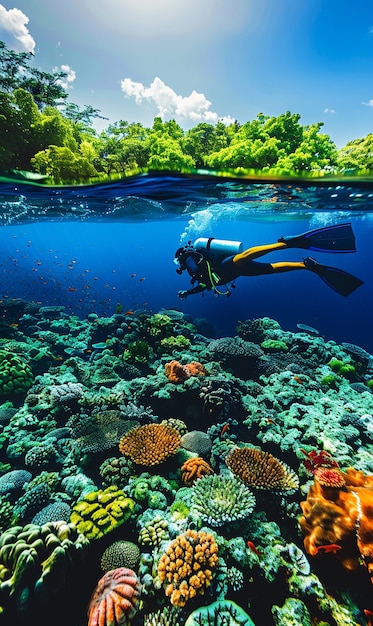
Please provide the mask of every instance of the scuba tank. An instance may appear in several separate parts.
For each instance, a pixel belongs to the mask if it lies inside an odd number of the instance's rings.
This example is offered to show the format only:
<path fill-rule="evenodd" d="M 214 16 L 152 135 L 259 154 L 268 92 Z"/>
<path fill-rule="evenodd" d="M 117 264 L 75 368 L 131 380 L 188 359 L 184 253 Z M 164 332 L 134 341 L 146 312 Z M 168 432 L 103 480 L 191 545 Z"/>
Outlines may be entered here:
<path fill-rule="evenodd" d="M 231 256 L 235 255 L 243 251 L 243 246 L 242 242 L 230 240 L 222 240 L 211 237 L 209 238 L 198 238 L 193 245 L 196 251 L 203 253 L 206 258 L 212 262 Z"/>

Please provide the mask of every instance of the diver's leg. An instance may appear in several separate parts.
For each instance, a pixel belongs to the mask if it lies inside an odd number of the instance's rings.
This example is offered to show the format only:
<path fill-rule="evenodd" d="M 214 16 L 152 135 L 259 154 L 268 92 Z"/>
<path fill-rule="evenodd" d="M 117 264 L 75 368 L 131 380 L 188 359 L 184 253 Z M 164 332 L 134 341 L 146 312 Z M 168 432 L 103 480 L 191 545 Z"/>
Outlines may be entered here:
<path fill-rule="evenodd" d="M 233 258 L 233 262 L 235 266 L 240 268 L 248 262 L 252 261 L 270 252 L 279 250 L 287 248 L 287 244 L 284 242 L 276 242 L 276 243 L 250 247 L 241 253 L 236 254 Z"/>
<path fill-rule="evenodd" d="M 273 263 L 269 264 L 271 265 L 273 269 L 273 273 L 279 273 L 296 270 L 301 269 L 308 269 L 305 263 L 303 261 L 301 262 L 281 262 Z"/>
<path fill-rule="evenodd" d="M 256 261 L 246 260 L 246 263 L 242 263 L 239 269 L 236 264 L 233 264 L 236 270 L 239 270 L 239 273 L 236 273 L 235 278 L 239 276 L 255 276 L 286 272 L 296 270 L 308 269 L 305 262 L 288 262 L 266 263 Z M 232 278 L 233 280 L 233 274 L 231 271 Z"/>

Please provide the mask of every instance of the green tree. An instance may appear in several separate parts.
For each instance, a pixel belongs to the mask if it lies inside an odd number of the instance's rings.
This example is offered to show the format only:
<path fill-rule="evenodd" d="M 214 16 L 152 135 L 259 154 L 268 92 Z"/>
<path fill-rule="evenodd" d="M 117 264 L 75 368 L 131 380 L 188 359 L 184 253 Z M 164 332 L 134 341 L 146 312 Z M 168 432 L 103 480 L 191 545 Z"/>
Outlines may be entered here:
<path fill-rule="evenodd" d="M 40 173 L 48 176 L 52 178 L 54 183 L 59 184 L 67 181 L 72 182 L 81 182 L 86 180 L 90 177 L 97 175 L 95 168 L 89 161 L 87 157 L 82 155 L 73 153 L 68 147 L 51 146 L 45 150 L 39 152 L 31 159 L 31 163 L 35 170 Z"/>
<path fill-rule="evenodd" d="M 338 168 L 341 170 L 365 170 L 369 171 L 373 170 L 373 134 L 369 133 L 365 138 L 361 138 L 350 141 L 342 148 L 338 151 L 337 160 Z"/>
<path fill-rule="evenodd" d="M 184 141 L 182 142 L 183 150 L 193 158 L 196 167 L 203 167 L 206 163 L 206 157 L 213 152 L 217 152 L 222 149 L 228 146 L 231 140 L 227 128 L 222 122 L 218 122 L 216 126 L 202 122 L 186 132 Z"/>

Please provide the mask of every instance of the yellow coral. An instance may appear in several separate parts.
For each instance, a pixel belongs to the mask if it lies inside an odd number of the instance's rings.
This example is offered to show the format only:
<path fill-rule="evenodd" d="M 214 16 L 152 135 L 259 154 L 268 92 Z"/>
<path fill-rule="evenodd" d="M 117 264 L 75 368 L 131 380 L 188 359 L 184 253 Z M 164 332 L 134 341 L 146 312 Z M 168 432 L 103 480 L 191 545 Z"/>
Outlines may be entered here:
<path fill-rule="evenodd" d="M 75 504 L 70 518 L 72 523 L 77 527 L 78 531 L 90 539 L 94 539 L 99 538 L 113 530 L 129 518 L 134 508 L 135 502 L 130 498 L 126 497 L 125 493 L 114 486 L 110 486 L 104 490 L 100 490 L 88 493 L 83 499 Z"/>
<path fill-rule="evenodd" d="M 129 457 L 135 463 L 140 465 L 149 466 L 156 465 L 161 463 L 170 456 L 175 454 L 180 445 L 180 434 L 177 430 L 166 424 L 159 424 L 153 423 L 134 428 L 127 432 L 120 440 L 119 449 L 121 453 Z"/>
<path fill-rule="evenodd" d="M 189 599 L 195 597 L 196 593 L 203 594 L 213 579 L 213 574 L 218 562 L 218 547 L 212 534 L 203 531 L 187 530 L 183 535 L 179 535 L 170 545 L 160 559 L 158 566 L 158 576 L 161 583 L 168 582 L 165 592 L 174 606 L 183 607 Z"/>

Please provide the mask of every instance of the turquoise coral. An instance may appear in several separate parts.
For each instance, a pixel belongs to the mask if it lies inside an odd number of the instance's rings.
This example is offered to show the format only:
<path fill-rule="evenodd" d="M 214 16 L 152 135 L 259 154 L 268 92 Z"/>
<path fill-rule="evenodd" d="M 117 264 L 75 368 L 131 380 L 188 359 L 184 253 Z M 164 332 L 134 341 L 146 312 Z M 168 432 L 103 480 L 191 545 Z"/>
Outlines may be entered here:
<path fill-rule="evenodd" d="M 253 511 L 255 504 L 255 497 L 248 488 L 237 478 L 233 476 L 207 475 L 197 480 L 192 487 L 193 494 L 192 507 L 192 512 L 198 516 L 205 523 L 210 526 L 215 527 L 223 526 L 247 518 Z"/>

